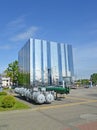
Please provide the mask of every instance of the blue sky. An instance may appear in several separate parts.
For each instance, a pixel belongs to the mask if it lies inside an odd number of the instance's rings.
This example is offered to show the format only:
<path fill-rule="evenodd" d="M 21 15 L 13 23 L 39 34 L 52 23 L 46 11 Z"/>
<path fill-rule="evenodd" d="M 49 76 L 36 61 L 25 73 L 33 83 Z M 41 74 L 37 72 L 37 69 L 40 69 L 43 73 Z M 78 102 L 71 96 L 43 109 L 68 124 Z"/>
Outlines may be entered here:
<path fill-rule="evenodd" d="M 0 62 L 0 73 L 5 69 L 7 68 L 8 64 L 18 59 L 18 52 L 30 37 L 42 39 L 50 41 L 63 42 L 63 43 L 72 44 L 73 48 L 75 76 L 78 78 L 89 78 L 91 74 L 97 72 L 97 0 L 0 0 Z"/>

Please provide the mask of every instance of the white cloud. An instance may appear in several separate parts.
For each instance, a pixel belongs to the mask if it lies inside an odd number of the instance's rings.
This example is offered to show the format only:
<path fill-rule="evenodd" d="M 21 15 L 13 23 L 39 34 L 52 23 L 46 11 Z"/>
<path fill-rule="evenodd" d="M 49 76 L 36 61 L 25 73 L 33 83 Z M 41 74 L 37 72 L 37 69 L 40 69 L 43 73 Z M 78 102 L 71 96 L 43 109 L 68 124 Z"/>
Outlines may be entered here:
<path fill-rule="evenodd" d="M 20 33 L 15 36 L 14 36 L 10 39 L 13 41 L 18 41 L 28 39 L 33 36 L 34 36 L 38 29 L 38 27 L 32 26 L 25 31 Z"/>
<path fill-rule="evenodd" d="M 7 24 L 5 34 L 9 36 L 10 37 L 9 35 L 12 35 L 21 31 L 22 30 L 23 30 L 27 27 L 25 21 L 26 23 L 25 17 L 22 16 L 16 19 L 11 21 Z"/>
<path fill-rule="evenodd" d="M 2 45 L 4 46 L 0 46 L 0 50 L 9 50 L 13 48 L 9 45 Z"/>
<path fill-rule="evenodd" d="M 14 20 L 9 22 L 7 25 L 8 27 L 12 27 L 22 24 L 24 21 L 24 17 L 22 16 Z"/>
<path fill-rule="evenodd" d="M 20 16 L 22 17 L 18 17 L 17 19 L 10 21 L 7 25 L 5 34 L 7 38 L 8 36 L 9 38 L 9 40 L 13 42 L 24 40 L 26 40 L 30 38 L 31 37 L 33 37 L 38 30 L 39 28 L 35 26 L 31 25 L 29 25 L 31 26 L 27 25 L 26 20 L 26 16 Z"/>
<path fill-rule="evenodd" d="M 26 25 L 26 16 L 21 16 L 19 17 L 18 17 L 15 19 L 9 22 L 7 25 L 8 28 L 12 28 L 17 27 L 15 28 L 20 27 L 25 27 Z"/>

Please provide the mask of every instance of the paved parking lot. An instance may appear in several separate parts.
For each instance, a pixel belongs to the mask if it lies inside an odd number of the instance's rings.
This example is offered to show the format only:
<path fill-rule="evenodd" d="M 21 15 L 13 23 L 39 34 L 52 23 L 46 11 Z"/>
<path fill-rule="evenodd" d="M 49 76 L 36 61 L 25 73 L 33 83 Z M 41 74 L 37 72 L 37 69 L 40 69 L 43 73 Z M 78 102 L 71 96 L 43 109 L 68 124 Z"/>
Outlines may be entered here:
<path fill-rule="evenodd" d="M 50 104 L 36 105 L 30 103 L 26 103 L 29 104 L 31 107 L 31 109 L 27 110 L 19 110 L 7 112 L 0 112 L 0 130 L 97 130 L 97 87 L 92 87 L 94 88 L 84 88 L 72 89 L 70 94 L 65 96 L 65 98 L 62 98 L 62 97 L 58 100 L 57 100 Z"/>

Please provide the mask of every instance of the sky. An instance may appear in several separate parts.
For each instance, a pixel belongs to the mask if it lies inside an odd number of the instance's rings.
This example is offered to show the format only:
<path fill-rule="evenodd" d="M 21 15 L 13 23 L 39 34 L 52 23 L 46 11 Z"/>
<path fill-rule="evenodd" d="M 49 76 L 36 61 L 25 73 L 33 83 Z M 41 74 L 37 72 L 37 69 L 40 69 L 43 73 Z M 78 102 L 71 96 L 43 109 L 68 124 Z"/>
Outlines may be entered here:
<path fill-rule="evenodd" d="M 85 78 L 90 78 L 90 74 L 97 73 L 97 0 L 0 0 L 0 73 L 1 73 L 7 68 L 9 63 L 11 63 L 16 60 L 18 60 L 18 52 L 27 41 L 30 37 L 35 38 L 51 41 L 60 42 L 68 44 L 72 44 L 73 50 L 74 67 L 75 75 L 76 79 Z"/>

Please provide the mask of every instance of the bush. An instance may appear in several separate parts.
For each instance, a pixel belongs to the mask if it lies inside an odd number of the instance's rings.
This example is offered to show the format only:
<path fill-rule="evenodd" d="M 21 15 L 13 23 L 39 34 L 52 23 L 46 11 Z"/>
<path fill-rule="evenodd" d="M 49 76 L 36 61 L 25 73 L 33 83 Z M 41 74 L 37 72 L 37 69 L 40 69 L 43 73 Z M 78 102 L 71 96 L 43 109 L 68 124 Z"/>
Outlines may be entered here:
<path fill-rule="evenodd" d="M 5 95 L 7 95 L 7 93 L 3 91 L 4 92 L 0 92 L 0 96 Z"/>
<path fill-rule="evenodd" d="M 4 97 L 1 102 L 2 106 L 2 107 L 6 108 L 10 108 L 13 107 L 16 102 L 14 97 L 9 95 L 8 95 Z"/>

